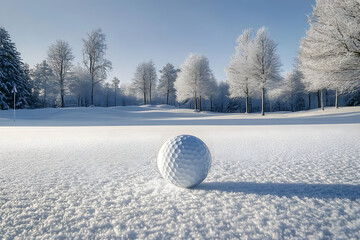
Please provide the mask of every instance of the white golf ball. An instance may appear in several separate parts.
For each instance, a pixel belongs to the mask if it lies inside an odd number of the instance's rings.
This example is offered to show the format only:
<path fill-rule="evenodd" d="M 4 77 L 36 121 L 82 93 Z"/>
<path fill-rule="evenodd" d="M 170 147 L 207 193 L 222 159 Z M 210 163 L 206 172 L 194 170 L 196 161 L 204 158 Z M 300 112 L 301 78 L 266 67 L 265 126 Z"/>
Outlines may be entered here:
<path fill-rule="evenodd" d="M 188 188 L 193 187 L 201 183 L 206 177 L 210 169 L 211 163 L 211 155 L 209 149 L 203 141 L 196 137 L 189 135 L 180 135 L 168 140 L 162 145 L 157 158 L 157 165 L 160 173 L 165 180 L 179 187 Z"/>

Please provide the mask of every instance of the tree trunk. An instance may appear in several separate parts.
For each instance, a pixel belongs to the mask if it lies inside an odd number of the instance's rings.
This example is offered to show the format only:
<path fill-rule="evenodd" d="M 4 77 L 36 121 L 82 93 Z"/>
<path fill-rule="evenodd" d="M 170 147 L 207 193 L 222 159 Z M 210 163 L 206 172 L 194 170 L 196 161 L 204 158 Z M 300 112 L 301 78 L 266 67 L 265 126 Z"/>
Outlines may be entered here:
<path fill-rule="evenodd" d="M 95 86 L 94 81 L 94 77 L 92 73 L 92 81 L 91 96 L 91 105 L 94 105 L 94 84 Z"/>
<path fill-rule="evenodd" d="M 265 89 L 263 86 L 262 91 L 262 113 L 261 113 L 263 117 L 265 114 Z"/>
<path fill-rule="evenodd" d="M 115 106 L 117 106 L 117 104 L 116 99 L 117 101 L 116 96 L 117 98 L 116 93 L 116 86 L 115 89 L 115 98 L 114 96 L 115 100 Z"/>
<path fill-rule="evenodd" d="M 325 91 L 326 96 L 325 94 L 326 101 L 325 99 L 326 105 L 327 107 L 328 105 L 328 91 L 329 90 L 325 89 L 326 93 Z"/>
<path fill-rule="evenodd" d="M 309 102 L 308 108 L 310 111 L 311 107 L 311 94 L 310 91 L 308 96 L 309 100 L 308 98 Z"/>
<path fill-rule="evenodd" d="M 248 114 L 249 113 L 248 109 L 249 111 L 248 106 L 248 99 L 249 97 L 247 92 L 246 94 L 246 98 L 245 96 L 246 100 L 246 108 L 245 113 Z"/>
<path fill-rule="evenodd" d="M 47 90 L 46 85 L 44 89 L 44 95 L 43 106 L 45 109 L 46 105 L 46 100 Z"/>
<path fill-rule="evenodd" d="M 61 92 L 61 108 L 64 108 L 64 99 L 63 90 L 61 90 L 62 94 Z"/>
<path fill-rule="evenodd" d="M 321 110 L 324 110 L 324 98 L 323 89 L 321 89 Z"/>
<path fill-rule="evenodd" d="M 61 103 L 61 108 L 65 107 L 64 106 L 64 77 L 63 70 L 63 66 L 61 63 L 60 73 L 59 78 L 60 76 L 60 87 Z"/>
<path fill-rule="evenodd" d="M 149 101 L 150 105 L 152 105 L 152 101 L 151 90 L 151 84 L 150 82 L 149 95 Z"/>
<path fill-rule="evenodd" d="M 93 91 L 93 86 L 92 84 L 91 95 L 91 105 L 93 105 L 93 94 L 94 96 Z"/>
<path fill-rule="evenodd" d="M 167 91 L 167 103 L 165 104 L 169 105 L 169 91 Z"/>
<path fill-rule="evenodd" d="M 64 83 L 63 78 L 62 71 L 60 71 L 60 90 L 61 104 L 60 102 L 61 106 L 59 107 L 63 108 L 64 106 L 64 95 L 63 97 L 64 93 L 64 86 L 63 88 Z"/>
<path fill-rule="evenodd" d="M 321 106 L 320 94 L 320 90 L 319 89 L 317 93 L 318 103 L 318 108 L 322 107 Z"/>
<path fill-rule="evenodd" d="M 199 98 L 199 110 L 201 113 L 201 95 Z"/>
<path fill-rule="evenodd" d="M 194 109 L 197 110 L 197 99 L 196 94 L 195 92 L 194 101 Z"/>
<path fill-rule="evenodd" d="M 64 108 L 64 92 L 63 81 L 61 81 L 61 91 L 60 89 L 61 93 L 60 96 L 61 94 L 61 108 Z"/>
<path fill-rule="evenodd" d="M 338 90 L 336 90 L 335 93 L 335 108 L 338 108 Z"/>
<path fill-rule="evenodd" d="M 146 93 L 144 89 L 144 105 L 146 105 Z"/>

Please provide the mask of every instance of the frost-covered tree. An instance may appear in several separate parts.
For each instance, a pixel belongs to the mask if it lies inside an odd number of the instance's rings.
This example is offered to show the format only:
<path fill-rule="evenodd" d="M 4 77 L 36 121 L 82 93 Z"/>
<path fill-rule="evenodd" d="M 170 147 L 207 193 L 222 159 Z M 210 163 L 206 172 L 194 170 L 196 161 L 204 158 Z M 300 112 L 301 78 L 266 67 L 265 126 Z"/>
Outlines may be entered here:
<path fill-rule="evenodd" d="M 134 83 L 123 83 L 120 85 L 120 89 L 122 89 L 123 98 L 122 99 L 123 106 L 135 104 L 137 104 L 139 103 L 136 96 L 138 93 L 137 89 L 136 91 L 133 84 Z"/>
<path fill-rule="evenodd" d="M 253 45 L 253 40 L 251 37 L 253 30 L 247 29 L 238 37 L 237 41 L 236 52 L 232 57 L 229 66 L 225 69 L 227 76 L 227 81 L 229 85 L 230 98 L 245 97 L 245 104 L 246 108 L 245 112 L 248 113 L 249 111 L 248 103 L 250 91 L 254 88 L 252 85 L 250 69 L 251 59 L 250 53 L 252 53 L 251 48 Z"/>
<path fill-rule="evenodd" d="M 216 110 L 220 112 L 224 112 L 226 109 L 227 104 L 228 106 L 229 100 L 229 87 L 227 82 L 223 81 L 221 81 L 218 86 L 218 94 Z"/>
<path fill-rule="evenodd" d="M 208 99 L 210 95 L 209 83 L 213 75 L 211 70 L 209 66 L 209 61 L 205 56 L 194 54 L 190 54 L 189 56 L 181 66 L 176 80 L 174 84 L 176 92 L 177 101 L 182 102 L 190 99 L 194 99 L 194 106 L 195 110 L 199 109 L 201 112 L 201 99 Z"/>
<path fill-rule="evenodd" d="M 217 99 L 219 93 L 218 84 L 213 74 L 211 74 L 208 85 L 208 91 L 209 95 L 208 97 L 210 101 L 210 111 L 214 111 L 214 102 L 216 101 L 216 97 Z"/>
<path fill-rule="evenodd" d="M 304 97 L 305 87 L 302 82 L 303 75 L 302 74 L 296 67 L 293 71 L 287 74 L 286 75 L 282 83 L 280 88 L 283 92 L 284 96 L 280 96 L 282 97 L 288 101 L 291 112 L 292 111 L 302 110 L 305 109 L 305 102 Z"/>
<path fill-rule="evenodd" d="M 253 43 L 251 46 L 249 56 L 250 56 L 249 71 L 249 76 L 256 84 L 259 88 L 261 92 L 262 98 L 262 115 L 265 115 L 265 90 L 268 88 L 272 88 L 274 84 L 275 84 L 281 80 L 281 77 L 279 73 L 281 64 L 279 56 L 276 53 L 277 44 L 273 40 L 269 38 L 265 27 L 263 27 L 258 30 Z"/>
<path fill-rule="evenodd" d="M 146 62 L 139 64 L 136 69 L 134 77 L 132 82 L 132 86 L 137 93 L 139 95 L 143 95 L 144 106 L 145 105 L 147 104 L 147 95 L 149 88 L 149 84 L 148 79 L 146 75 Z"/>
<path fill-rule="evenodd" d="M 41 108 L 42 107 L 47 107 L 52 106 L 55 101 L 56 97 L 56 84 L 54 75 L 50 66 L 47 62 L 46 60 L 45 60 L 40 63 L 37 64 L 31 69 L 30 74 L 33 83 L 32 86 L 33 87 L 32 94 L 37 98 L 39 98 Z"/>
<path fill-rule="evenodd" d="M 116 77 L 114 77 L 112 81 L 112 84 L 114 88 L 114 103 L 116 107 L 117 105 L 117 100 L 116 102 L 117 98 L 117 90 L 119 86 L 120 82 L 120 80 Z"/>
<path fill-rule="evenodd" d="M 83 51 L 83 61 L 91 76 L 91 105 L 95 104 L 94 103 L 94 90 L 95 86 L 106 78 L 108 71 L 112 69 L 112 65 L 110 61 L 105 58 L 105 54 L 107 49 L 106 40 L 105 34 L 103 33 L 101 29 L 97 29 L 86 35 L 88 39 L 83 39 L 84 46 Z"/>
<path fill-rule="evenodd" d="M 70 93 L 74 95 L 75 97 L 77 102 L 77 106 L 89 106 L 90 102 L 91 87 L 91 83 L 90 81 L 91 77 L 88 71 L 83 67 L 79 65 L 77 65 L 77 66 L 73 68 L 71 76 L 69 83 L 69 87 Z"/>
<path fill-rule="evenodd" d="M 150 62 L 144 62 L 138 65 L 136 69 L 135 75 L 132 82 L 132 85 L 137 94 L 143 96 L 144 104 L 147 104 L 147 101 L 149 97 L 149 102 L 151 105 L 152 101 L 152 92 L 156 85 L 157 75 L 156 76 L 156 71 L 153 61 L 148 61 Z"/>
<path fill-rule="evenodd" d="M 175 68 L 172 64 L 168 63 L 163 67 L 163 69 L 159 71 L 161 74 L 159 81 L 158 87 L 158 91 L 161 95 L 165 95 L 166 97 L 166 104 L 169 104 L 169 102 L 174 96 L 175 98 L 175 93 L 174 82 L 176 81 L 177 75 L 177 74 L 179 70 Z"/>
<path fill-rule="evenodd" d="M 58 85 L 60 90 L 60 107 L 64 107 L 65 105 L 64 99 L 66 87 L 67 87 L 67 82 L 70 77 L 71 70 L 72 66 L 72 61 L 74 57 L 72 53 L 72 49 L 68 43 L 62 40 L 58 40 L 48 48 L 48 61 L 57 80 Z"/>
<path fill-rule="evenodd" d="M 314 14 L 316 12 L 314 11 L 312 16 L 309 17 L 310 28 L 307 32 L 306 37 L 301 40 L 299 56 L 299 60 L 302 73 L 303 71 L 304 77 L 303 81 L 307 90 L 311 92 L 315 92 L 319 91 L 321 94 L 321 98 L 319 95 L 321 103 L 321 109 L 324 110 L 324 106 L 323 89 L 329 88 L 329 79 L 331 75 L 331 71 L 327 65 L 327 61 L 331 58 L 335 57 L 334 53 L 339 50 L 339 46 L 337 46 L 333 39 L 325 37 L 320 31 L 324 31 L 324 27 L 316 23 L 317 19 Z M 327 43 L 330 47 L 326 47 Z M 323 30 L 319 31 L 321 27 Z"/>
<path fill-rule="evenodd" d="M 104 89 L 106 96 L 106 107 L 109 107 L 109 98 L 111 90 L 111 87 L 109 82 L 106 82 L 104 85 Z"/>
<path fill-rule="evenodd" d="M 300 47 L 299 57 L 301 69 L 304 75 L 304 80 L 309 91 L 321 90 L 321 108 L 324 109 L 324 98 L 323 89 L 332 89 L 336 91 L 336 100 L 335 106 L 338 107 L 338 94 L 348 92 L 355 91 L 360 88 L 360 82 L 359 78 L 360 72 L 360 2 L 355 0 L 316 0 L 316 4 L 311 15 L 308 20 L 310 27 L 306 34 L 306 37 L 302 39 Z"/>
<path fill-rule="evenodd" d="M 8 109 L 14 105 L 12 90 L 15 84 L 17 89 L 16 100 L 16 108 L 22 108 L 28 105 L 28 102 L 30 98 L 29 79 L 29 74 L 24 64 L 21 59 L 20 54 L 17 50 L 15 44 L 11 40 L 9 33 L 2 27 L 0 27 L 0 109 Z"/>
<path fill-rule="evenodd" d="M 150 106 L 152 103 L 152 98 L 153 94 L 152 94 L 154 89 L 156 88 L 157 78 L 156 69 L 154 64 L 152 60 L 146 63 L 146 77 L 148 78 L 149 92 L 149 100 Z"/>

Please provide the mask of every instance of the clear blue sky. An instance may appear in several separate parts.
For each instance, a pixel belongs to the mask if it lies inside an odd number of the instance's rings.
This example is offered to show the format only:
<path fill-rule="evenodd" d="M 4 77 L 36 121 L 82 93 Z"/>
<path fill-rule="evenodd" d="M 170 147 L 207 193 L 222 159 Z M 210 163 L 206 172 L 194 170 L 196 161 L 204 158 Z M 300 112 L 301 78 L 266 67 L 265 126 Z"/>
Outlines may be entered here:
<path fill-rule="evenodd" d="M 113 69 L 107 79 L 111 80 L 115 75 L 124 83 L 132 80 L 136 66 L 140 63 L 152 59 L 159 71 L 168 61 L 178 68 L 191 52 L 202 54 L 209 58 L 210 66 L 218 80 L 226 80 L 224 69 L 228 64 L 231 56 L 234 52 L 236 38 L 247 28 L 257 29 L 262 26 L 267 26 L 270 35 L 278 44 L 278 53 L 283 64 L 282 69 L 283 73 L 291 70 L 298 51 L 300 39 L 304 36 L 308 27 L 307 16 L 311 12 L 316 0 L 142 0 L 32 0 L 0 0 L 0 26 L 5 27 L 10 34 L 12 39 L 25 62 L 32 66 L 46 59 L 48 47 L 58 39 L 67 41 L 72 46 L 75 57 L 74 65 L 82 62 L 82 39 L 86 37 L 86 33 L 100 27 L 106 35 L 108 48 L 107 57 L 113 64 Z"/>

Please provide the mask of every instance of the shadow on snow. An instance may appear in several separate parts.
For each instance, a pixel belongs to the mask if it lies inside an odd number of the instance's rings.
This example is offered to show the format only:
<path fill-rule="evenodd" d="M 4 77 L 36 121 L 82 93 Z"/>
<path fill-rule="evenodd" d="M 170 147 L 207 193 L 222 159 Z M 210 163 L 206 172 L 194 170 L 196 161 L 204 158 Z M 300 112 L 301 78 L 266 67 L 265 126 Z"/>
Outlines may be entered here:
<path fill-rule="evenodd" d="M 340 184 L 317 184 L 295 183 L 265 183 L 243 182 L 205 182 L 194 188 L 194 190 L 218 191 L 222 192 L 235 193 L 254 194 L 259 195 L 272 195 L 280 197 L 318 198 L 323 199 L 333 199 L 337 198 L 342 199 L 348 199 L 353 201 L 360 199 L 360 185 Z"/>

